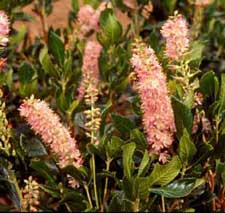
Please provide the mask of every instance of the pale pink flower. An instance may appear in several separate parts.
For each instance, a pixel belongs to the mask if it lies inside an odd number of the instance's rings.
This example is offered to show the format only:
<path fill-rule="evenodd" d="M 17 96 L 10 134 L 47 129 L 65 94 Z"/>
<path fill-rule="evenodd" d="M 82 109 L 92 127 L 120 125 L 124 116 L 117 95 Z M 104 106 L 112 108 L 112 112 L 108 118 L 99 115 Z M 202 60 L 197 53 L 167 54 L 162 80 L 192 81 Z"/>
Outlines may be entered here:
<path fill-rule="evenodd" d="M 143 121 L 145 133 L 146 133 L 148 142 L 151 146 L 151 152 L 155 152 L 156 154 L 160 154 L 166 148 L 170 147 L 174 139 L 173 135 L 176 130 L 174 120 L 174 116 L 169 96 L 167 87 L 166 78 L 162 71 L 162 69 L 154 52 L 151 48 L 147 48 L 145 44 L 138 40 L 134 44 L 133 50 L 133 54 L 131 62 L 137 75 L 137 87 L 138 91 L 141 101 L 141 107 L 143 114 Z"/>
<path fill-rule="evenodd" d="M 83 37 L 92 31 L 98 31 L 99 29 L 99 20 L 101 12 L 106 8 L 106 3 L 104 2 L 102 3 L 101 3 L 97 10 L 93 9 L 90 5 L 85 5 L 81 7 L 79 11 L 77 16 L 78 18 L 78 22 L 80 35 L 78 35 L 82 38 Z"/>
<path fill-rule="evenodd" d="M 127 7 L 131 9 L 135 9 L 137 7 L 137 3 L 136 0 L 123 0 L 123 4 Z"/>
<path fill-rule="evenodd" d="M 194 4 L 198 6 L 203 6 L 201 7 L 207 6 L 212 3 L 212 0 L 196 0 Z"/>
<path fill-rule="evenodd" d="M 96 41 L 88 41 L 85 47 L 83 58 L 82 73 L 82 80 L 79 89 L 79 99 L 82 99 L 84 95 L 87 88 L 87 82 L 91 81 L 92 83 L 92 87 L 95 89 L 97 89 L 99 80 L 99 64 L 98 62 L 100 54 L 102 48 L 100 44 Z"/>
<path fill-rule="evenodd" d="M 9 22 L 8 17 L 5 13 L 4 11 L 0 11 L 0 46 L 6 46 L 6 45 L 8 42 L 9 41 L 8 36 L 10 30 L 9 29 Z"/>
<path fill-rule="evenodd" d="M 175 14 L 175 16 L 170 17 L 162 27 L 161 32 L 163 37 L 166 41 L 166 48 L 165 52 L 166 56 L 172 60 L 179 60 L 187 51 L 189 47 L 189 32 L 187 23 L 185 19 L 182 15 L 178 14 Z"/>
<path fill-rule="evenodd" d="M 22 104 L 19 109 L 21 117 L 24 117 L 36 134 L 40 135 L 44 143 L 49 147 L 51 152 L 55 154 L 58 158 L 58 165 L 62 168 L 68 165 L 73 165 L 76 167 L 81 167 L 82 163 L 81 153 L 77 147 L 76 142 L 70 135 L 67 129 L 60 123 L 60 119 L 58 115 L 56 115 L 46 102 L 31 97 L 30 99 L 24 100 Z"/>

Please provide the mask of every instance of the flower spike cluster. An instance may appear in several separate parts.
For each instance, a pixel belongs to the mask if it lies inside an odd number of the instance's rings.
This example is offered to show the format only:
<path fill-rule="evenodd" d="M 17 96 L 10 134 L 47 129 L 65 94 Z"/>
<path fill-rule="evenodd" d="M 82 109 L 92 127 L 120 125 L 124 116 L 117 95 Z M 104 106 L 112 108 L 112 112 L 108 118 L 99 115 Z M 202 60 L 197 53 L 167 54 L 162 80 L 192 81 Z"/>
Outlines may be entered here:
<path fill-rule="evenodd" d="M 99 20 L 101 12 L 106 8 L 106 4 L 104 1 L 103 3 L 101 3 L 97 10 L 96 10 L 92 7 L 89 5 L 85 5 L 81 7 L 78 13 L 77 18 L 78 16 L 78 21 L 80 36 L 81 38 L 88 34 L 89 32 L 93 30 L 96 31 L 99 29 Z"/>
<path fill-rule="evenodd" d="M 166 22 L 162 27 L 161 32 L 163 37 L 166 41 L 166 48 L 165 53 L 168 58 L 172 60 L 179 60 L 186 52 L 188 50 L 190 41 L 189 40 L 189 32 L 187 23 L 185 19 L 182 15 L 178 14 L 175 13 L 175 15 L 169 18 Z"/>
<path fill-rule="evenodd" d="M 99 80 L 99 65 L 98 61 L 100 56 L 100 53 L 102 48 L 100 44 L 96 41 L 88 41 L 85 47 L 83 59 L 82 72 L 82 79 L 79 90 L 79 99 L 83 98 L 84 95 L 88 85 L 88 82 L 92 82 L 92 87 L 95 89 L 97 89 L 98 84 Z"/>
<path fill-rule="evenodd" d="M 10 29 L 9 28 L 9 22 L 8 17 L 5 13 L 4 11 L 0 11 L 0 48 L 4 48 L 7 44 L 9 40 L 8 37 Z M 0 70 L 5 67 L 6 62 L 6 58 L 0 58 Z"/>
<path fill-rule="evenodd" d="M 159 155 L 162 162 L 166 162 L 166 157 L 164 157 L 168 154 L 164 151 L 171 145 L 174 140 L 173 136 L 175 131 L 176 131 L 173 112 L 167 88 L 166 78 L 152 48 L 147 48 L 145 44 L 138 39 L 134 42 L 132 50 L 133 52 L 131 62 L 137 75 L 137 87 L 138 91 L 141 101 L 141 107 L 143 114 L 143 123 L 148 142 L 152 146 L 150 151 Z"/>
<path fill-rule="evenodd" d="M 8 42 L 8 35 L 10 30 L 9 29 L 9 22 L 8 17 L 5 13 L 4 11 L 0 11 L 0 46 L 6 46 L 6 45 Z"/>
<path fill-rule="evenodd" d="M 38 99 L 30 98 L 29 100 L 24 100 L 22 104 L 19 109 L 21 117 L 24 117 L 36 134 L 39 134 L 42 138 L 43 141 L 58 158 L 59 162 L 58 163 L 61 168 L 62 168 L 68 165 L 73 165 L 77 168 L 81 166 L 83 161 L 79 149 L 77 148 L 76 141 L 70 135 L 68 131 L 60 122 L 59 118 L 49 107 L 47 103 Z"/>

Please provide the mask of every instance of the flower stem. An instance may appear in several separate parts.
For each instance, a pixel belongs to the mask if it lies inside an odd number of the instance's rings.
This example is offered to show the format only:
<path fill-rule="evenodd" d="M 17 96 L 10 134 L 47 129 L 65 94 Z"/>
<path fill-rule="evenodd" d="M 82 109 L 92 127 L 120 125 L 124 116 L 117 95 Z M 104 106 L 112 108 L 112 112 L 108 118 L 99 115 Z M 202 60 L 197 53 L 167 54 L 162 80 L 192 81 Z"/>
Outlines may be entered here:
<path fill-rule="evenodd" d="M 99 204 L 98 197 L 97 189 L 96 176 L 95 160 L 95 157 L 93 153 L 91 159 L 92 167 L 93 177 L 94 191 L 95 201 L 97 209 L 99 208 Z"/>
<path fill-rule="evenodd" d="M 106 177 L 105 182 L 104 190 L 103 194 L 103 198 L 101 206 L 101 212 L 105 211 L 104 210 L 104 204 L 106 201 L 107 196 L 108 182 L 108 177 Z M 107 158 L 106 165 L 106 171 L 109 171 L 111 161 L 110 157 L 108 160 Z"/>
<path fill-rule="evenodd" d="M 161 196 L 162 206 L 162 212 L 166 212 L 165 204 L 165 200 L 164 196 Z"/>
<path fill-rule="evenodd" d="M 141 199 L 137 198 L 136 199 L 133 206 L 133 212 L 139 212 L 139 208 L 140 200 Z"/>
<path fill-rule="evenodd" d="M 90 194 L 89 189 L 87 183 L 84 183 L 84 187 L 87 195 L 88 201 L 89 203 L 91 208 L 93 208 L 93 206 Z"/>

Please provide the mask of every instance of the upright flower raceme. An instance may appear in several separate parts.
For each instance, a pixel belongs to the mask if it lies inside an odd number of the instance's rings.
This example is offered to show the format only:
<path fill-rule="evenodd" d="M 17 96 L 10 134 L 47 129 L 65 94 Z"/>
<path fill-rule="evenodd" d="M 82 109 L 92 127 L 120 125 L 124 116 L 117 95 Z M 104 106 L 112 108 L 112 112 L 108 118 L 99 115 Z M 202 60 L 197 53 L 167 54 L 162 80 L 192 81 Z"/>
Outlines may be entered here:
<path fill-rule="evenodd" d="M 170 17 L 162 27 L 161 32 L 163 37 L 166 41 L 166 48 L 165 53 L 168 58 L 172 60 L 179 60 L 189 48 L 189 32 L 187 23 L 185 19 L 182 15 L 178 14 L 173 15 L 175 16 Z"/>
<path fill-rule="evenodd" d="M 131 62 L 137 75 L 137 87 L 138 91 L 141 101 L 141 107 L 143 114 L 143 123 L 148 142 L 152 146 L 150 151 L 159 155 L 162 162 L 166 161 L 164 157 L 168 155 L 166 149 L 171 145 L 174 140 L 173 134 L 176 130 L 174 120 L 174 116 L 167 88 L 166 78 L 162 71 L 162 69 L 156 57 L 153 49 L 147 48 L 145 44 L 141 41 L 137 39 L 133 45 L 132 51 L 133 53 L 132 57 Z"/>
<path fill-rule="evenodd" d="M 9 38 L 8 40 L 8 35 L 10 30 L 9 29 L 9 22 L 8 17 L 5 13 L 4 11 L 0 11 L 0 48 L 5 47 L 7 45 Z M 5 67 L 6 62 L 6 58 L 0 58 L 0 70 Z"/>
<path fill-rule="evenodd" d="M 89 83 L 90 82 L 92 82 L 92 87 L 95 89 L 97 89 L 98 84 L 99 80 L 99 65 L 98 61 L 100 56 L 100 53 L 102 48 L 100 44 L 96 41 L 88 41 L 85 47 L 83 58 L 82 73 L 82 79 L 79 90 L 79 99 L 83 98 L 84 95 L 86 90 Z"/>
<path fill-rule="evenodd" d="M 78 35 L 82 38 L 83 37 L 91 31 L 93 30 L 96 31 L 99 29 L 99 20 L 101 12 L 106 8 L 106 4 L 104 1 L 98 8 L 97 10 L 96 10 L 89 5 L 85 5 L 81 7 L 79 11 L 77 16 L 78 18 L 78 22 L 80 35 Z"/>
<path fill-rule="evenodd" d="M 62 168 L 68 165 L 73 165 L 76 167 L 80 167 L 82 164 L 82 160 L 80 152 L 77 147 L 76 142 L 70 135 L 68 131 L 60 122 L 59 118 L 49 107 L 47 103 L 38 99 L 30 98 L 29 100 L 24 100 L 22 104 L 19 109 L 21 117 L 24 117 L 36 134 L 40 135 L 43 141 L 58 158 L 59 162 L 58 163 L 61 168 Z"/>
<path fill-rule="evenodd" d="M 0 46 L 6 46 L 6 45 L 8 42 L 9 26 L 9 22 L 8 17 L 5 13 L 4 11 L 0 11 Z"/>

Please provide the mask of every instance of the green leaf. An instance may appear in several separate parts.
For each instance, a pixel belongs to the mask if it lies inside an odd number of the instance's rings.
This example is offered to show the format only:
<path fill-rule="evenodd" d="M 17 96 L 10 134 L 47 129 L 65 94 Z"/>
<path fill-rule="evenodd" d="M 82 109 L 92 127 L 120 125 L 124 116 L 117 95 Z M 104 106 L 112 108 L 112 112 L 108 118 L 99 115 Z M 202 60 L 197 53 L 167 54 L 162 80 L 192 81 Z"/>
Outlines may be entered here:
<path fill-rule="evenodd" d="M 176 97 L 172 96 L 172 104 L 174 112 L 176 126 L 177 132 L 177 136 L 179 140 L 182 135 L 183 135 L 183 130 L 185 127 L 189 134 L 193 133 L 192 132 L 192 127 L 193 119 L 191 111 L 192 110 L 185 105 L 179 100 Z"/>
<path fill-rule="evenodd" d="M 144 135 L 139 129 L 135 128 L 136 129 L 132 129 L 130 132 L 130 139 L 136 143 L 138 148 L 142 149 L 140 150 L 145 150 L 148 146 L 147 142 Z"/>
<path fill-rule="evenodd" d="M 20 67 L 19 70 L 19 79 L 22 84 L 24 84 L 28 83 L 33 80 L 34 76 L 35 76 L 35 72 L 31 66 L 32 65 L 27 64 L 29 63 L 23 62 Z"/>
<path fill-rule="evenodd" d="M 72 0 L 72 7 L 74 12 L 77 13 L 79 10 L 79 1 L 77 0 Z"/>
<path fill-rule="evenodd" d="M 219 180 L 221 184 L 225 186 L 225 163 L 219 162 L 217 165 L 216 171 L 217 177 Z"/>
<path fill-rule="evenodd" d="M 101 13 L 100 20 L 100 25 L 103 31 L 103 34 L 101 34 L 100 42 L 104 42 L 102 44 L 105 46 L 111 45 L 117 43 L 121 37 L 122 35 L 122 27 L 121 25 L 114 14 L 112 9 L 106 9 Z"/>
<path fill-rule="evenodd" d="M 183 135 L 180 140 L 179 147 L 179 156 L 183 164 L 187 165 L 193 158 L 194 155 L 196 154 L 197 150 L 195 145 L 192 141 L 186 129 L 185 130 L 184 128 Z"/>
<path fill-rule="evenodd" d="M 202 53 L 204 48 L 204 44 L 198 41 L 194 41 L 196 42 L 193 42 L 190 52 L 187 53 L 185 57 L 185 61 L 189 61 L 189 62 L 201 59 L 202 57 Z"/>
<path fill-rule="evenodd" d="M 49 181 L 49 185 L 50 184 L 53 186 L 57 186 L 57 185 L 53 177 L 53 176 L 56 172 L 58 170 L 53 169 L 50 164 L 46 163 L 45 161 L 37 160 L 32 160 L 30 164 L 30 167 L 34 169 L 37 173 L 38 174 L 42 177 Z"/>
<path fill-rule="evenodd" d="M 221 84 L 220 88 L 219 101 L 220 105 L 219 109 L 219 113 L 223 111 L 225 108 L 225 74 L 221 74 L 221 81 L 220 86 Z"/>
<path fill-rule="evenodd" d="M 57 71 L 54 66 L 48 54 L 48 50 L 47 48 L 43 48 L 40 53 L 39 58 L 39 60 L 45 72 L 54 77 L 57 77 Z"/>
<path fill-rule="evenodd" d="M 210 72 L 207 72 L 201 77 L 200 82 L 200 90 L 205 96 L 209 96 L 216 97 L 218 92 L 218 85 L 219 83 L 217 78 L 214 72 L 212 71 L 208 71 Z"/>
<path fill-rule="evenodd" d="M 121 116 L 117 114 L 112 113 L 112 117 L 114 126 L 123 134 L 125 133 L 129 133 L 131 130 L 135 128 L 135 126 L 128 118 Z"/>
<path fill-rule="evenodd" d="M 164 165 L 160 165 L 158 162 L 155 166 L 151 174 L 150 173 L 149 181 L 150 185 L 160 185 L 162 186 L 167 184 L 171 182 L 179 173 L 182 166 L 178 156 L 174 156 L 171 161 L 168 164 Z"/>
<path fill-rule="evenodd" d="M 60 64 L 61 65 L 63 65 L 64 61 L 64 44 L 58 35 L 52 31 L 50 31 L 49 36 L 49 49 L 56 59 Z"/>
<path fill-rule="evenodd" d="M 136 188 L 136 192 L 138 197 L 139 198 L 143 199 L 147 197 L 149 193 L 149 178 L 147 177 L 137 177 L 134 182 Z"/>
<path fill-rule="evenodd" d="M 139 167 L 138 174 L 138 176 L 142 176 L 145 171 L 146 167 L 147 168 L 149 164 L 149 154 L 147 150 L 146 149 L 142 159 L 141 163 Z"/>
<path fill-rule="evenodd" d="M 58 189 L 58 187 L 52 187 L 45 185 L 39 184 L 41 185 L 39 185 L 42 190 L 50 195 L 54 198 L 60 198 L 60 193 Z"/>
<path fill-rule="evenodd" d="M 71 175 L 73 178 L 81 183 L 82 183 L 82 181 L 86 180 L 84 179 L 88 177 L 88 173 L 85 167 L 83 167 L 77 168 L 71 165 L 69 165 L 65 167 L 61 170 L 67 174 Z"/>
<path fill-rule="evenodd" d="M 134 165 L 133 160 L 132 158 L 136 147 L 135 143 L 129 143 L 127 144 L 122 146 L 123 156 L 122 161 L 123 159 L 123 168 L 124 176 L 128 178 L 128 179 L 131 178 L 133 167 Z"/>
<path fill-rule="evenodd" d="M 19 29 L 18 30 L 17 34 L 13 35 L 12 35 L 8 38 L 10 38 L 10 45 L 17 45 L 24 40 L 25 36 L 27 32 L 27 27 L 25 25 L 21 25 Z"/>
<path fill-rule="evenodd" d="M 27 153 L 28 157 L 39 157 L 48 155 L 46 150 L 44 146 L 40 140 L 33 138 L 35 139 L 28 140 L 30 141 L 26 140 L 22 140 L 23 144 L 22 144 L 24 149 Z"/>
<path fill-rule="evenodd" d="M 148 190 L 152 193 L 155 193 L 161 195 L 162 195 L 167 198 L 180 198 L 188 196 L 192 191 L 200 185 L 204 184 L 205 182 L 203 179 L 187 178 L 186 179 L 176 180 L 169 184 L 165 186 L 163 186 L 159 188 L 151 188 Z"/>
<path fill-rule="evenodd" d="M 109 155 L 109 157 L 113 159 L 117 158 L 119 153 L 120 153 L 121 149 L 121 147 L 123 144 L 123 142 L 119 137 L 113 136 L 111 140 L 107 145 L 107 151 Z"/>

